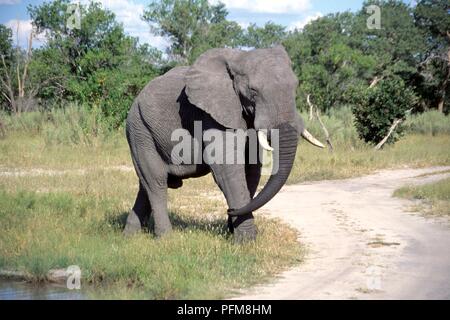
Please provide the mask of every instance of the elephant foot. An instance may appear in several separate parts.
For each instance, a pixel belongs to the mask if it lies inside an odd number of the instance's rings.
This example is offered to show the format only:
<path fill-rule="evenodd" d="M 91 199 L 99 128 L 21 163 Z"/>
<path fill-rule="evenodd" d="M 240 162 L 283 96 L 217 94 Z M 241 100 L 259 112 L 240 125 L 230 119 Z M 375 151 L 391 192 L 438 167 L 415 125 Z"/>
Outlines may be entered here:
<path fill-rule="evenodd" d="M 246 215 L 240 216 L 229 216 L 228 221 L 228 226 L 229 230 L 234 236 L 233 242 L 236 244 L 240 244 L 248 242 L 255 241 L 257 236 L 257 229 L 255 224 L 253 215 L 251 213 Z"/>
<path fill-rule="evenodd" d="M 234 233 L 233 240 L 234 243 L 237 244 L 241 244 L 255 241 L 257 236 L 257 231 L 255 227 L 253 230 L 242 230 L 236 229 Z"/>
<path fill-rule="evenodd" d="M 123 231 L 123 235 L 127 236 L 131 236 L 140 232 L 142 229 L 141 223 L 139 218 L 136 213 L 132 210 L 131 210 L 127 218 L 126 224 L 124 229 Z"/>

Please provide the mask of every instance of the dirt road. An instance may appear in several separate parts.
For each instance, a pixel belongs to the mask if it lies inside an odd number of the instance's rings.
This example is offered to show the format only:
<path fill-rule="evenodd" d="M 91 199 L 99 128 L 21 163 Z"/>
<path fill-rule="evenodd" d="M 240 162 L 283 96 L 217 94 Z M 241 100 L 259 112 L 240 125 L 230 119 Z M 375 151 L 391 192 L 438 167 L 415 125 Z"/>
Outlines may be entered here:
<path fill-rule="evenodd" d="M 369 176 L 344 180 L 316 182 L 284 187 L 278 195 L 263 208 L 267 215 L 280 218 L 300 231 L 300 241 L 308 246 L 308 253 L 303 264 L 282 274 L 270 284 L 250 289 L 243 292 L 237 299 L 450 299 L 450 227 L 448 223 L 427 218 L 407 211 L 412 202 L 391 197 L 395 189 L 404 185 L 425 183 L 449 177 L 450 173 L 423 176 L 419 175 L 446 170 L 450 167 L 436 167 L 425 169 L 412 169 L 383 171 Z"/>

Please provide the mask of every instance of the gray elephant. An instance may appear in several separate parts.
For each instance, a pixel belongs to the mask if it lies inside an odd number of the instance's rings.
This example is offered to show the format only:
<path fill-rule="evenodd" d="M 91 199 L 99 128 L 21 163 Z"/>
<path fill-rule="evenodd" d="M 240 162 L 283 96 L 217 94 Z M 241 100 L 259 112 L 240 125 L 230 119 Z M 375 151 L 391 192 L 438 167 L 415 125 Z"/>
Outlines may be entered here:
<path fill-rule="evenodd" d="M 128 114 L 126 125 L 126 133 L 135 169 L 139 179 L 139 189 L 135 203 L 128 216 L 124 233 L 132 234 L 140 230 L 147 223 L 150 216 L 154 218 L 154 232 L 158 237 L 172 230 L 167 210 L 167 188 L 181 188 L 183 179 L 202 176 L 211 172 L 215 181 L 225 196 L 228 207 L 228 226 L 237 242 L 255 239 L 257 233 L 252 212 L 263 206 L 280 190 L 289 176 L 295 157 L 298 141 L 300 135 L 316 146 L 324 147 L 304 129 L 303 123 L 296 110 L 295 95 L 298 81 L 291 68 L 291 61 L 282 45 L 273 48 L 244 51 L 233 49 L 211 49 L 200 56 L 191 67 L 175 67 L 165 74 L 151 81 L 136 98 Z M 219 135 L 231 130 L 257 130 L 260 146 L 272 151 L 268 135 L 262 133 L 264 129 L 277 129 L 279 138 L 276 155 L 279 166 L 277 172 L 271 176 L 262 190 L 254 197 L 261 175 L 261 160 L 254 163 L 211 163 L 204 161 L 197 163 L 179 163 L 173 160 L 173 150 L 177 142 L 172 140 L 172 132 L 183 127 L 194 140 L 194 121 L 200 121 L 203 132 L 212 132 Z M 233 148 L 225 152 L 243 152 Z M 199 148 L 205 148 L 207 144 L 202 141 Z"/>

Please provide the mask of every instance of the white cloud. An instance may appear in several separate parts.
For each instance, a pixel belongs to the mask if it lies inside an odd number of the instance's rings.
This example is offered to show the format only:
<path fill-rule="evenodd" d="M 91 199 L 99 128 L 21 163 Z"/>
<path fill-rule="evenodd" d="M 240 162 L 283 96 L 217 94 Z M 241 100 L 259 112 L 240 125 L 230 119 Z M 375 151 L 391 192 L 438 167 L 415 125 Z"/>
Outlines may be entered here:
<path fill-rule="evenodd" d="M 304 12 L 310 8 L 310 0 L 247 0 L 220 0 L 225 4 L 227 8 L 232 9 L 240 9 L 249 11 L 253 12 L 270 13 L 280 14 L 281 13 L 289 13 L 296 14 Z M 211 0 L 212 3 L 217 3 L 219 0 Z"/>
<path fill-rule="evenodd" d="M 28 41 L 32 28 L 31 20 L 21 20 L 13 19 L 5 23 L 6 26 L 12 30 L 13 34 L 13 43 L 16 44 L 18 43 L 21 48 L 27 48 L 28 44 Z M 41 46 L 44 42 L 43 36 L 38 35 L 34 35 L 33 42 L 33 47 L 37 47 Z"/>
<path fill-rule="evenodd" d="M 108 9 L 115 13 L 118 22 L 123 24 L 125 32 L 134 37 L 138 37 L 141 44 L 146 43 L 159 49 L 163 50 L 168 47 L 169 43 L 168 40 L 163 37 L 154 35 L 150 33 L 149 25 L 141 19 L 145 8 L 144 4 L 137 3 L 132 0 L 98 0 L 102 5 L 103 7 Z M 84 0 L 80 2 L 84 4 L 89 3 L 89 0 Z"/>
<path fill-rule="evenodd" d="M 21 0 L 0 0 L 0 5 L 12 5 L 17 4 L 21 2 Z"/>
<path fill-rule="evenodd" d="M 294 22 L 289 25 L 288 30 L 291 31 L 297 29 L 301 30 L 302 29 L 309 23 L 323 16 L 324 15 L 320 12 L 316 12 L 316 13 L 305 17 L 305 18 L 302 19 Z"/>

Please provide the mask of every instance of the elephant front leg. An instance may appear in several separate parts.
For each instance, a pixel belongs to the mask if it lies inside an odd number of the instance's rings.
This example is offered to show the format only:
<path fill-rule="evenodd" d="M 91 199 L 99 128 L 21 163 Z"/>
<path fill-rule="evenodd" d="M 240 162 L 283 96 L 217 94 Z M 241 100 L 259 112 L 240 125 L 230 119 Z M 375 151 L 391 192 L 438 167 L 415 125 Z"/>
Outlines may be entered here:
<path fill-rule="evenodd" d="M 214 178 L 216 182 L 224 194 L 229 208 L 229 210 L 236 210 L 246 205 L 250 200 L 250 194 L 247 185 L 245 167 L 245 165 L 212 165 L 211 167 Z M 253 213 L 240 216 L 229 216 L 228 222 L 230 231 L 235 234 L 234 235 L 235 242 L 243 242 L 256 239 L 257 231 L 254 221 Z"/>

